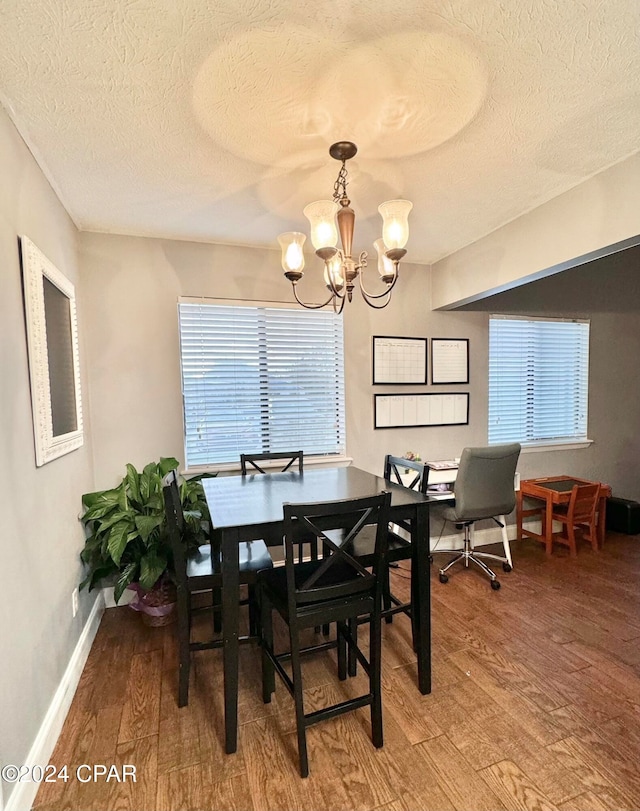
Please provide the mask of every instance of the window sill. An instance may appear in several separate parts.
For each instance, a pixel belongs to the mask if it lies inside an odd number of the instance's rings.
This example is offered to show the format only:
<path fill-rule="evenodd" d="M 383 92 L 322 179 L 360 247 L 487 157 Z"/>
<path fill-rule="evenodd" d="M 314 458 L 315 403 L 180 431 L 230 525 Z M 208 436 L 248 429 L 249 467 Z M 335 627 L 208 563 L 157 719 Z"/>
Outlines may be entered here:
<path fill-rule="evenodd" d="M 317 467 L 345 467 L 350 465 L 354 459 L 345 455 L 323 456 L 304 456 L 304 468 Z M 182 471 L 183 475 L 195 475 L 203 473 L 211 473 L 230 474 L 239 473 L 241 469 L 239 461 L 237 462 L 195 466 L 186 469 Z M 276 468 L 282 465 L 277 461 L 266 461 L 260 465 L 268 469 L 271 467 Z"/>
<path fill-rule="evenodd" d="M 532 444 L 522 444 L 522 448 L 521 453 L 530 453 L 556 451 L 573 450 L 585 449 L 589 447 L 593 444 L 593 440 L 589 439 L 583 440 L 571 440 L 563 442 L 559 441 L 555 442 L 544 442 Z"/>

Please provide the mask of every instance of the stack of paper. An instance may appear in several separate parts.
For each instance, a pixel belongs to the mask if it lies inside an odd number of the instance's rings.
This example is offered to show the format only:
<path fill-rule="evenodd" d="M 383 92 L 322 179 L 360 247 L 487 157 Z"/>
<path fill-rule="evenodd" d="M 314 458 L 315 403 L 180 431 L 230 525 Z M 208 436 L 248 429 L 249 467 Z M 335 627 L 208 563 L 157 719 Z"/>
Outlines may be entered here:
<path fill-rule="evenodd" d="M 459 460 L 455 460 L 432 461 L 426 462 L 426 464 L 430 469 L 437 470 L 444 470 L 455 469 L 459 467 Z"/>

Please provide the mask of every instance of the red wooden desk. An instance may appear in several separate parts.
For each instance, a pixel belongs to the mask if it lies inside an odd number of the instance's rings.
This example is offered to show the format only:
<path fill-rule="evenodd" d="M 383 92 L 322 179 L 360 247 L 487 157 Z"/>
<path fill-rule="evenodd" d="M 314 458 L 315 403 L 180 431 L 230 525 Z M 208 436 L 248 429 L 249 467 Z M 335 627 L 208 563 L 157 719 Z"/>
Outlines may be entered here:
<path fill-rule="evenodd" d="M 525 480 L 520 481 L 520 488 L 517 492 L 517 539 L 520 540 L 523 536 L 533 538 L 546 544 L 548 551 L 551 547 L 549 541 L 553 539 L 552 515 L 553 505 L 565 504 L 569 502 L 574 484 L 594 484 L 592 481 L 566 475 L 555 476 Z M 536 533 L 531 530 L 523 528 L 523 500 L 526 497 L 534 498 L 544 502 L 543 534 Z M 611 489 L 609 485 L 600 482 L 600 490 L 598 504 L 598 540 L 601 547 L 603 543 L 606 529 L 605 525 L 606 517 L 606 500 L 611 494 Z"/>

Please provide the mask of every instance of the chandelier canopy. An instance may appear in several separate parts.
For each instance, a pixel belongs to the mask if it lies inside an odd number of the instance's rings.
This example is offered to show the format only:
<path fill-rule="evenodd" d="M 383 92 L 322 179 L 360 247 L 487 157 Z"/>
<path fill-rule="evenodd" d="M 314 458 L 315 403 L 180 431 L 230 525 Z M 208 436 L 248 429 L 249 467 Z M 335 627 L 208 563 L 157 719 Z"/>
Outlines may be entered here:
<path fill-rule="evenodd" d="M 282 266 L 286 277 L 291 283 L 296 302 L 307 308 L 317 309 L 331 304 L 336 312 L 341 312 L 346 300 L 351 301 L 356 277 L 363 297 L 369 306 L 379 309 L 387 306 L 398 277 L 398 265 L 406 253 L 405 246 L 408 240 L 408 217 L 413 204 L 406 200 L 392 200 L 381 204 L 378 209 L 383 219 L 382 237 L 373 243 L 377 253 L 377 269 L 385 289 L 375 294 L 365 290 L 363 276 L 367 263 L 367 251 L 362 251 L 355 260 L 352 255 L 355 213 L 351 207 L 347 192 L 348 175 L 345 162 L 357 154 L 357 146 L 350 141 L 340 141 L 330 146 L 329 155 L 342 163 L 334 186 L 333 199 L 316 201 L 306 206 L 303 212 L 310 223 L 311 240 L 317 256 L 324 262 L 324 280 L 330 294 L 328 299 L 320 304 L 307 304 L 298 297 L 297 284 L 303 276 L 304 263 L 303 246 L 307 236 L 300 232 L 286 232 L 277 237 L 282 249 Z M 341 248 L 336 247 L 339 233 Z"/>

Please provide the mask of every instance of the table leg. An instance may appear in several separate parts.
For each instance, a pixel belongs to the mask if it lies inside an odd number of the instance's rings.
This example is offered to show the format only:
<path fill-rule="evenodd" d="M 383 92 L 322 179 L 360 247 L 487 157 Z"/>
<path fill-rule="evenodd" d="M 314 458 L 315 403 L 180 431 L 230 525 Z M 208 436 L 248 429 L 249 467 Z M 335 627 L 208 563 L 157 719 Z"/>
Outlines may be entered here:
<path fill-rule="evenodd" d="M 517 533 L 516 538 L 518 541 L 522 540 L 523 516 L 523 494 L 521 490 L 516 490 L 516 504 L 517 526 Z"/>
<path fill-rule="evenodd" d="M 416 506 L 416 517 L 412 524 L 412 576 L 411 581 L 414 624 L 416 631 L 418 679 L 418 686 L 421 693 L 426 694 L 431 693 L 431 626 L 429 544 L 429 504 Z"/>
<path fill-rule="evenodd" d="M 545 548 L 546 554 L 549 555 L 552 553 L 553 541 L 553 525 L 552 514 L 553 510 L 552 495 L 551 493 L 545 498 L 545 528 L 544 532 Z"/>
<path fill-rule="evenodd" d="M 603 548 L 606 532 L 606 508 L 607 498 L 604 494 L 599 497 L 598 512 L 598 522 L 597 526 L 598 542 L 600 548 Z"/>
<path fill-rule="evenodd" d="M 225 736 L 225 750 L 228 755 L 237 751 L 238 714 L 239 650 L 239 539 L 237 530 L 231 529 L 222 532 L 222 609 L 224 688 Z"/>

